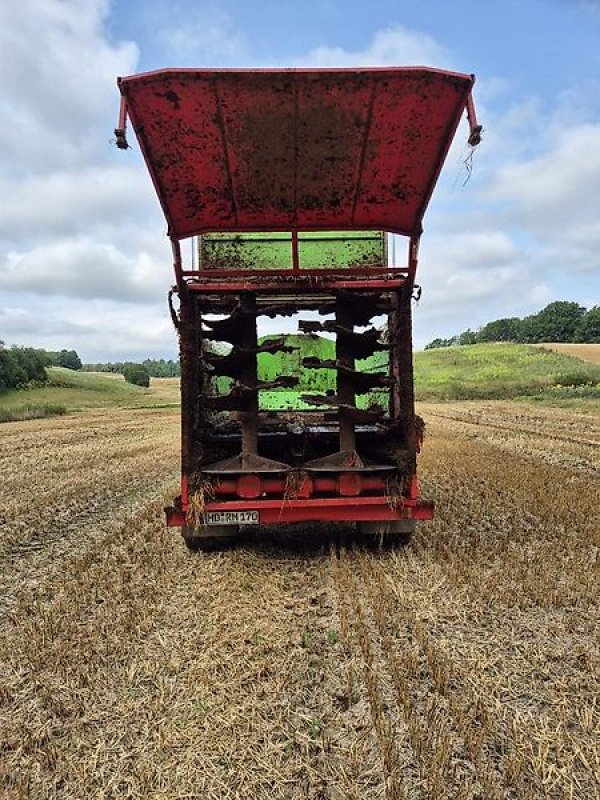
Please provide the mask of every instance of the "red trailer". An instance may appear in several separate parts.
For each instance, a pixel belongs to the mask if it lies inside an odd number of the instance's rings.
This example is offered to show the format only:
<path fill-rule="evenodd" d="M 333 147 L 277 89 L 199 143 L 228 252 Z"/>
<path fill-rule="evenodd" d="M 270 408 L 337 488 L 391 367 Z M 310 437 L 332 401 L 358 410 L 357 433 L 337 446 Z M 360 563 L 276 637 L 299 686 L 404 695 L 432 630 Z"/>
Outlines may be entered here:
<path fill-rule="evenodd" d="M 176 283 L 169 295 L 172 318 L 180 336 L 182 427 L 182 493 L 166 511 L 168 525 L 182 527 L 186 544 L 193 549 L 211 547 L 246 524 L 344 520 L 357 522 L 364 531 L 408 537 L 416 520 L 431 519 L 434 507 L 419 497 L 416 457 L 422 442 L 422 424 L 414 409 L 411 308 L 422 219 L 464 109 L 470 123 L 469 144 L 478 144 L 480 135 L 471 98 L 474 76 L 421 67 L 403 68 L 230 70 L 169 69 L 118 79 L 122 100 L 116 145 L 127 149 L 126 120 L 130 118 L 167 221 L 173 251 Z M 336 335 L 333 359 L 304 358 L 303 368 L 336 372 L 336 391 L 305 397 L 309 411 L 261 411 L 261 393 L 296 384 L 297 374 L 261 380 L 258 365 L 263 356 L 291 349 L 285 338 L 262 341 L 257 337 L 257 316 L 291 315 L 307 311 L 313 315 L 299 324 L 304 336 Z M 379 258 L 327 262 L 327 246 L 320 264 L 314 260 L 315 232 L 336 232 L 338 239 L 357 231 L 382 231 L 406 236 L 408 253 L 405 265 L 390 264 L 384 247 Z M 248 237 L 277 232 L 280 263 L 243 257 Z M 199 263 L 183 264 L 181 239 L 205 236 Z M 364 370 L 364 359 L 381 352 L 388 353 L 385 370 Z M 357 402 L 372 389 L 387 392 L 386 406 Z M 370 320 L 387 315 L 387 334 L 383 339 Z M 303 257 L 312 234 L 312 254 L 307 267 Z M 217 391 L 218 376 L 228 378 L 228 389 Z M 178 311 L 171 301 L 178 295 Z"/>

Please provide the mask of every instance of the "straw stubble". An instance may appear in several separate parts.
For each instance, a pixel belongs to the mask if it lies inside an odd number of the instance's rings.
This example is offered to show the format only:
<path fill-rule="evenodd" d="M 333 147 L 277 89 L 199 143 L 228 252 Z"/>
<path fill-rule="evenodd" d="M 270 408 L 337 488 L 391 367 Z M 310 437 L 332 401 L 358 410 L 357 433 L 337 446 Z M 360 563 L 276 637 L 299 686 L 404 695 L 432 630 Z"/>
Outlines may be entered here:
<path fill-rule="evenodd" d="M 589 798 L 595 796 L 599 774 L 597 509 L 599 424 L 595 417 L 504 403 L 421 408 L 430 425 L 420 468 L 424 492 L 438 503 L 435 522 L 422 525 L 408 548 L 377 548 L 337 530 L 309 526 L 292 532 L 256 531 L 225 553 L 189 555 L 176 533 L 163 529 L 160 510 L 174 491 L 178 462 L 178 418 L 169 411 L 113 411 L 3 426 L 0 642 L 0 796 L 10 798 L 275 798 L 424 800 L 440 798 Z"/>

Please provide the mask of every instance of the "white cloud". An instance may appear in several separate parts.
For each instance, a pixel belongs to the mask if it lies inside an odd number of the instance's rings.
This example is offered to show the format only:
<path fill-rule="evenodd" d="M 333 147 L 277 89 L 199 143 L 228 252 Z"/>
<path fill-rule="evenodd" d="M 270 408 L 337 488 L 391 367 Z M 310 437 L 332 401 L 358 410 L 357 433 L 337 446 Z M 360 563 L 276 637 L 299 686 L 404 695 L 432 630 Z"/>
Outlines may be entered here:
<path fill-rule="evenodd" d="M 514 305 L 516 292 L 522 292 L 521 284 L 523 273 L 519 265 L 519 250 L 506 233 L 490 230 L 473 232 L 461 231 L 454 234 L 424 236 L 416 281 L 423 286 L 422 300 L 414 315 L 416 344 L 420 346 L 439 335 L 450 335 L 469 327 L 477 327 L 495 316 L 507 316 L 503 309 Z"/>
<path fill-rule="evenodd" d="M 153 196 L 146 171 L 139 163 L 101 166 L 89 164 L 76 171 L 64 169 L 42 174 L 31 174 L 19 180 L 0 177 L 0 196 L 11 199 L 6 204 L 0 217 L 0 238 L 9 241 L 25 239 L 32 241 L 78 234 L 92 231 L 103 231 L 121 224 L 123 211 L 126 211 L 126 222 L 130 225 L 145 220 L 154 212 L 159 227 L 162 219 L 157 201 Z"/>
<path fill-rule="evenodd" d="M 0 109 L 3 121 L 0 130 L 0 150 L 6 160 L 8 175 L 19 175 L 34 169 L 39 174 L 61 166 L 73 168 L 92 157 L 99 159 L 99 145 L 107 142 L 111 129 L 107 113 L 113 110 L 116 98 L 115 76 L 134 71 L 138 56 L 137 46 L 131 42 L 109 43 L 102 26 L 110 7 L 108 0 L 20 0 L 0 4 Z"/>
<path fill-rule="evenodd" d="M 23 0 L 18 4 L 0 4 L 0 106 L 4 117 L 0 137 L 0 192 L 5 201 L 0 219 L 0 287 L 6 298 L 0 321 L 3 338 L 35 344 L 37 337 L 65 346 L 82 337 L 101 345 L 118 336 L 123 347 L 132 345 L 123 325 L 104 326 L 113 311 L 104 306 L 96 325 L 94 301 L 103 297 L 119 305 L 129 302 L 137 304 L 136 316 L 144 316 L 138 305 L 160 303 L 172 278 L 169 244 L 161 235 L 166 225 L 140 157 L 121 153 L 108 143 L 117 118 L 119 99 L 116 76 L 135 72 L 139 48 L 132 42 L 111 42 L 104 27 L 111 5 L 107 0 Z M 145 325 L 138 320 L 135 327 L 141 331 Z M 43 297 L 54 298 L 42 307 Z"/>
<path fill-rule="evenodd" d="M 586 207 L 590 209 L 590 215 L 597 217 L 598 208 L 591 204 L 596 197 L 600 183 L 600 125 L 589 124 L 562 130 L 555 146 L 539 156 L 528 161 L 509 164 L 501 168 L 489 190 L 496 195 L 518 202 L 520 214 L 525 214 L 527 221 L 537 224 L 542 221 L 551 227 L 556 227 L 557 223 L 567 217 L 579 216 Z"/>
<path fill-rule="evenodd" d="M 64 336 L 77 337 L 86 331 L 86 327 L 68 320 L 62 320 L 41 315 L 37 315 L 26 309 L 20 308 L 0 308 L 0 327 L 3 337 L 10 338 L 11 342 L 27 345 L 40 346 L 40 337 L 58 337 L 62 341 Z"/>
<path fill-rule="evenodd" d="M 600 296 L 600 207 L 598 203 L 600 180 L 600 125 L 589 120 L 600 115 L 600 105 L 590 102 L 585 114 L 570 118 L 565 113 L 564 93 L 560 94 L 549 114 L 534 97 L 509 107 L 503 115 L 496 114 L 475 156 L 474 177 L 464 189 L 457 190 L 456 172 L 459 166 L 449 162 L 433 198 L 431 213 L 426 218 L 418 278 L 424 287 L 423 300 L 415 317 L 416 341 L 421 345 L 437 336 L 450 336 L 468 327 L 475 328 L 496 317 L 528 315 L 555 299 L 572 299 L 590 308 Z"/>
<path fill-rule="evenodd" d="M 502 201 L 505 207 L 498 221 L 515 230 L 525 231 L 538 246 L 537 260 L 546 259 L 549 265 L 554 260 L 576 272 L 592 272 L 600 268 L 600 231 L 598 191 L 600 184 L 600 124 L 583 124 L 561 130 L 554 145 L 536 157 L 514 161 L 501 167 L 488 185 L 487 195 L 490 199 Z"/>
<path fill-rule="evenodd" d="M 86 237 L 56 240 L 23 253 L 9 252 L 4 263 L 0 265 L 0 288 L 10 292 L 19 291 L 83 299 L 108 298 L 114 300 L 142 303 L 155 302 L 163 294 L 165 276 L 149 253 L 141 251 L 132 256 L 128 256 L 111 244 L 105 244 Z"/>
<path fill-rule="evenodd" d="M 554 299 L 554 294 L 551 288 L 546 283 L 541 283 L 532 286 L 529 290 L 529 297 L 536 307 L 540 308 L 546 305 Z"/>
<path fill-rule="evenodd" d="M 475 268 L 481 270 L 501 268 L 512 264 L 517 256 L 517 248 L 506 233 L 492 228 L 485 231 L 460 231 L 453 235 L 439 236 L 435 234 L 429 236 L 423 243 L 421 250 L 421 261 L 431 261 L 441 267 L 448 276 L 455 274 L 458 264 L 462 270 L 469 270 Z"/>
<path fill-rule="evenodd" d="M 363 50 L 349 51 L 339 47 L 333 47 L 324 45 L 312 50 L 305 56 L 294 60 L 296 65 L 322 67 L 369 66 L 401 65 L 405 66 L 424 65 L 434 65 L 438 67 L 449 67 L 451 59 L 446 50 L 428 34 L 397 25 L 387 29 L 376 32 L 370 45 Z"/>
<path fill-rule="evenodd" d="M 0 308 L 0 329 L 8 342 L 22 345 L 41 347 L 50 350 L 66 348 L 76 349 L 84 363 L 109 360 L 141 360 L 147 357 L 177 357 L 177 340 L 170 319 L 162 306 L 147 307 L 142 315 L 136 306 L 95 301 L 85 305 L 64 307 L 58 311 L 52 303 L 36 304 L 35 309 L 25 308 Z"/>

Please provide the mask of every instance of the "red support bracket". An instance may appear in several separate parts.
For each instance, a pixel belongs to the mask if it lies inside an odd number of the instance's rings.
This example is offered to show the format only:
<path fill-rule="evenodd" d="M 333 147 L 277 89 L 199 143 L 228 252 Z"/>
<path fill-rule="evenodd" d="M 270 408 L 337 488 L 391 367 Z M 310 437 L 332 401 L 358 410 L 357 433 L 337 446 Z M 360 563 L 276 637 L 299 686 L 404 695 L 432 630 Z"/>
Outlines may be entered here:
<path fill-rule="evenodd" d="M 481 140 L 481 134 L 483 130 L 483 126 L 478 123 L 472 95 L 470 92 L 467 96 L 466 104 L 467 116 L 470 127 L 470 135 L 468 141 L 469 145 L 474 147 L 480 144 Z"/>
<path fill-rule="evenodd" d="M 418 260 L 419 244 L 420 240 L 419 236 L 414 236 L 410 238 L 409 245 L 409 256 L 408 279 L 409 285 L 412 287 L 415 277 L 418 264 Z"/>
<path fill-rule="evenodd" d="M 127 115 L 128 110 L 126 97 L 122 96 L 121 99 L 119 113 L 118 125 L 114 132 L 116 139 L 116 146 L 120 149 L 129 149 L 130 147 L 127 141 L 126 135 Z"/>

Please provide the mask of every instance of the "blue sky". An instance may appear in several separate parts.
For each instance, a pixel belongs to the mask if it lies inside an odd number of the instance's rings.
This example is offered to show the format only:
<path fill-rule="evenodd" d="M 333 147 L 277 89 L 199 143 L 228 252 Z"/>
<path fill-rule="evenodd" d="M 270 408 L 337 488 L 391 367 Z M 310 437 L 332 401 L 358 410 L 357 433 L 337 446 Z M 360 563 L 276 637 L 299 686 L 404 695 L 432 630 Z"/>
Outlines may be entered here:
<path fill-rule="evenodd" d="M 326 66 L 423 64 L 477 74 L 475 98 L 485 139 L 474 155 L 472 177 L 465 184 L 466 128 L 461 128 L 425 218 L 419 275 L 424 295 L 415 316 L 416 346 L 498 317 L 529 314 L 555 299 L 571 299 L 589 307 L 600 302 L 600 0 L 489 0 L 485 3 L 309 0 L 302 3 L 163 0 L 23 0 L 0 5 L 0 103 L 4 121 L 0 135 L 0 186 L 4 200 L 0 223 L 0 340 L 52 348 L 75 347 L 86 361 L 176 355 L 176 344 L 163 299 L 172 278 L 164 221 L 138 150 L 119 152 L 109 142 L 119 109 L 116 76 L 168 66 Z"/>

